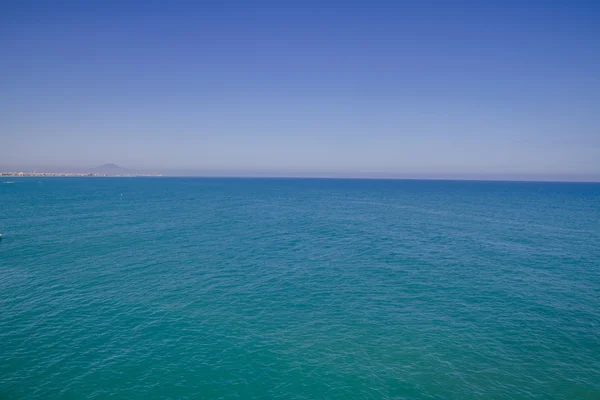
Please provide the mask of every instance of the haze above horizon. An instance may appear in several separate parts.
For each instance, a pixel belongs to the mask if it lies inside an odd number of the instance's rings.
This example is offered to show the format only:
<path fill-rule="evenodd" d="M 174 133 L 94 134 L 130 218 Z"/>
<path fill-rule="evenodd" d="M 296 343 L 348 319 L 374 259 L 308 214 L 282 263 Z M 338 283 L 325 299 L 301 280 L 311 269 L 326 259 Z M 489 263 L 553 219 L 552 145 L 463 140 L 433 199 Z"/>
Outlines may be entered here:
<path fill-rule="evenodd" d="M 87 168 L 112 162 L 139 171 L 182 171 L 240 175 L 446 177 L 581 179 L 600 180 L 600 24 L 600 3 L 585 1 L 559 1 L 543 4 L 427 1 L 423 2 L 297 2 L 292 3 L 227 1 L 209 4 L 129 2 L 125 3 L 57 1 L 53 2 L 1 2 L 0 14 L 0 168 Z"/>

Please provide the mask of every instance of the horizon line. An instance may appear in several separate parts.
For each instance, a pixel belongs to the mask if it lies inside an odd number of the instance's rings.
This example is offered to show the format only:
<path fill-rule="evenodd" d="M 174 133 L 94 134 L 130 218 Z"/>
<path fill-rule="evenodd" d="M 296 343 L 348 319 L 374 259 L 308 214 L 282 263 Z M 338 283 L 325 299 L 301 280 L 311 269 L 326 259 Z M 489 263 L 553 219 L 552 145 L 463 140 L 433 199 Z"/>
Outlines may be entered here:
<path fill-rule="evenodd" d="M 529 179 L 525 178 L 505 178 L 463 177 L 395 177 L 373 176 L 333 176 L 327 175 L 323 176 L 309 175 L 233 175 L 224 175 L 202 174 L 198 175 L 160 174 L 140 174 L 138 175 L 134 174 L 113 175 L 109 174 L 93 176 L 78 175 L 68 176 L 30 176 L 4 175 L 3 178 L 48 178 L 52 179 L 69 178 L 125 178 L 129 179 L 136 178 L 160 178 L 164 179 L 175 178 L 219 179 L 277 179 L 336 180 L 374 180 L 397 181 L 445 181 L 468 182 L 512 182 L 516 183 L 520 182 L 525 183 L 585 183 L 600 184 L 600 178 L 593 180 L 580 179 L 566 180 L 558 178 L 537 179 L 533 178 Z M 41 172 L 44 173 L 53 173 L 51 172 Z M 75 172 L 72 174 L 79 174 Z"/>
<path fill-rule="evenodd" d="M 472 172 L 462 171 L 436 172 L 396 171 L 324 170 L 303 170 L 283 169 L 278 171 L 266 168 L 247 169 L 249 170 L 218 168 L 152 167 L 125 167 L 112 162 L 91 166 L 60 166 L 26 165 L 16 166 L 0 165 L 0 174 L 16 173 L 61 174 L 104 174 L 108 176 L 127 175 L 148 175 L 168 177 L 229 178 L 280 178 L 357 179 L 402 180 L 433 180 L 478 181 L 535 182 L 584 182 L 595 183 L 600 182 L 600 172 L 565 172 L 555 171 L 549 172 L 495 171 L 476 171 Z"/>

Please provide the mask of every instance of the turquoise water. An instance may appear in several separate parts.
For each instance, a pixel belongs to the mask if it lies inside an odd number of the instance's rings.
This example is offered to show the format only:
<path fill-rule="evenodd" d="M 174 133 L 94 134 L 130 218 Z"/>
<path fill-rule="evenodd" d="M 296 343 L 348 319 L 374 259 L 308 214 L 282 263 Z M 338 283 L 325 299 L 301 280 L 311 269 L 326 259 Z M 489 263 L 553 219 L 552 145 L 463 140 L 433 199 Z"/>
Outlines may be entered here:
<path fill-rule="evenodd" d="M 0 330 L 0 399 L 79 399 L 83 398 L 164 399 L 204 398 L 209 399 L 500 399 L 600 399 L 600 184 L 353 180 L 237 179 L 13 179 L 15 185 L 0 184 Z"/>

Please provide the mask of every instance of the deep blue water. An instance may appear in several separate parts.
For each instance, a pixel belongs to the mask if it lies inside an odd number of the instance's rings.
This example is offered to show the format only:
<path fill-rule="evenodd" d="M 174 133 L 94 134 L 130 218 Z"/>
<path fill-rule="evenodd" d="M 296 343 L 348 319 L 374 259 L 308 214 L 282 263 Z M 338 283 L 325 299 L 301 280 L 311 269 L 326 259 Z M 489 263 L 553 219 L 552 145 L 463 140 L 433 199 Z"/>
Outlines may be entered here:
<path fill-rule="evenodd" d="M 131 399 L 263 399 L 573 399 L 600 399 L 600 184 L 489 182 L 354 180 L 141 178 L 129 179 L 12 179 L 16 184 L 0 186 L 0 399 L 116 398 Z"/>

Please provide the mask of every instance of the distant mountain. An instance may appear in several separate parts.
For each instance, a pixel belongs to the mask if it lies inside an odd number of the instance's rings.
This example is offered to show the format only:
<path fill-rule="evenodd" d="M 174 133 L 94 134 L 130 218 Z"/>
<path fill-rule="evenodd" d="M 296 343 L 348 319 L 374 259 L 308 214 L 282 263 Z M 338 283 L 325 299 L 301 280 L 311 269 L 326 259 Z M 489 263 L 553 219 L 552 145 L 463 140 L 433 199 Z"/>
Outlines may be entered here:
<path fill-rule="evenodd" d="M 109 163 L 110 164 L 105 164 L 98 167 L 92 169 L 90 172 L 99 174 L 118 175 L 130 174 L 133 172 L 128 169 L 115 164 Z"/>

